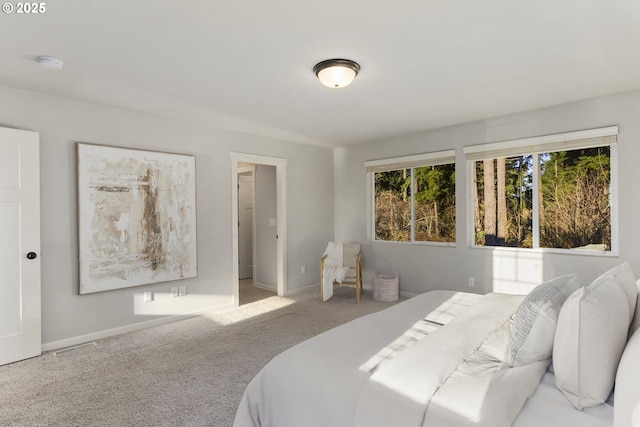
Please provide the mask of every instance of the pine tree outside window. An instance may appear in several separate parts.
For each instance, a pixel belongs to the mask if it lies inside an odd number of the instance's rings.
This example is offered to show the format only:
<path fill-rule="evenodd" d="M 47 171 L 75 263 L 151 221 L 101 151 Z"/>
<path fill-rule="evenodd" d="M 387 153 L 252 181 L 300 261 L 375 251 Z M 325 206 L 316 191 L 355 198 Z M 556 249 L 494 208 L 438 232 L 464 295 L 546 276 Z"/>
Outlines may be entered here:
<path fill-rule="evenodd" d="M 473 233 L 471 245 L 477 247 L 539 248 L 551 251 L 617 255 L 617 127 L 605 128 L 520 140 L 465 147 L 469 169 L 471 196 L 473 200 L 473 213 L 469 214 L 470 229 Z"/>

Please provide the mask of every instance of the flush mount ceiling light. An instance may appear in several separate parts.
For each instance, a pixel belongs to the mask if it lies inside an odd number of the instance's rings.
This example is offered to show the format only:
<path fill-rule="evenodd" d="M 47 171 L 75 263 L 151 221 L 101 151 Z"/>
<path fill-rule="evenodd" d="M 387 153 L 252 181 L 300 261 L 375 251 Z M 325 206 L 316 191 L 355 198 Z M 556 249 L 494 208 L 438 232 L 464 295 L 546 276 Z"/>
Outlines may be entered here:
<path fill-rule="evenodd" d="M 340 88 L 348 86 L 354 79 L 360 70 L 360 65 L 352 60 L 344 59 L 331 59 L 320 62 L 314 66 L 313 71 L 323 85 L 332 88 Z"/>
<path fill-rule="evenodd" d="M 63 66 L 63 61 L 57 58 L 49 56 L 39 56 L 38 58 L 38 62 L 44 67 L 50 69 L 57 70 L 61 70 Z"/>

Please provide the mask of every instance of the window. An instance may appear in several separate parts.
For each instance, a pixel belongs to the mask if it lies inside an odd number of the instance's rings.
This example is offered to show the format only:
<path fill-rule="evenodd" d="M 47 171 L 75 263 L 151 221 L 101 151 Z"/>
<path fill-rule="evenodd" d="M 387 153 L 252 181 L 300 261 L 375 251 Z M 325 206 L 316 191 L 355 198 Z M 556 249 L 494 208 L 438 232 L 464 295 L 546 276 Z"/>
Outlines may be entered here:
<path fill-rule="evenodd" d="M 437 242 L 447 244 L 454 243 L 456 238 L 455 185 L 455 150 L 397 158 L 365 162 L 372 184 L 372 240 L 402 242 Z"/>
<path fill-rule="evenodd" d="M 467 147 L 465 149 L 470 170 L 470 185 L 473 201 L 473 246 L 497 246 L 521 248 L 543 248 L 556 250 L 589 251 L 600 253 L 617 253 L 616 218 L 616 151 L 617 127 L 611 127 L 537 138 Z"/>

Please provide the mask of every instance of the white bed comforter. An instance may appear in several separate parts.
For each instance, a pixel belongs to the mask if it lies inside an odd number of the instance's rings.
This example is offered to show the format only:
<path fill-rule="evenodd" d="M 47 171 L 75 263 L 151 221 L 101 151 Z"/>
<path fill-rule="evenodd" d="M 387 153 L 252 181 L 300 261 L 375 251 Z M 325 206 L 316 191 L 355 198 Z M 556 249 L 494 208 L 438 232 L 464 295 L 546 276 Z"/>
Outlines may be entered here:
<path fill-rule="evenodd" d="M 248 385 L 239 407 L 234 425 L 238 427 L 337 426 L 492 426 L 510 426 L 527 399 L 534 391 L 547 368 L 548 361 L 511 369 L 504 361 L 511 328 L 511 318 L 523 297 L 500 294 L 479 295 L 444 291 L 434 291 L 416 297 L 383 311 L 361 318 L 319 335 L 290 349 L 273 359 Z"/>

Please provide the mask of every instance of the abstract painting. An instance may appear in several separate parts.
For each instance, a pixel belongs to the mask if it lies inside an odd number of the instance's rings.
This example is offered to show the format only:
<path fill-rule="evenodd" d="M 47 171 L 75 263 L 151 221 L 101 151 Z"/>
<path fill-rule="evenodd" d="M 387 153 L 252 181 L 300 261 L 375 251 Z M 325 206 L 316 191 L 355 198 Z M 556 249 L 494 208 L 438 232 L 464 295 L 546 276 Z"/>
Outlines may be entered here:
<path fill-rule="evenodd" d="M 78 177 L 79 293 L 85 294 L 148 284 L 197 277 L 195 161 L 194 156 L 79 143 L 77 147 Z"/>

